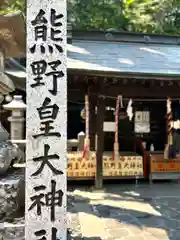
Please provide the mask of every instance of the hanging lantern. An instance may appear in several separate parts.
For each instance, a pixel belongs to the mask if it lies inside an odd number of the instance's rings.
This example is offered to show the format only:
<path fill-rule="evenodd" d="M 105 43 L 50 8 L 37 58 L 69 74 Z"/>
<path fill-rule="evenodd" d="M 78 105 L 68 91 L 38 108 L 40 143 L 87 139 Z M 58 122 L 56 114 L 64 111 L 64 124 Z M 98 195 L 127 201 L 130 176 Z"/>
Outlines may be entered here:
<path fill-rule="evenodd" d="M 84 107 L 81 111 L 80 115 L 83 120 L 87 119 L 86 118 L 86 112 Z"/>

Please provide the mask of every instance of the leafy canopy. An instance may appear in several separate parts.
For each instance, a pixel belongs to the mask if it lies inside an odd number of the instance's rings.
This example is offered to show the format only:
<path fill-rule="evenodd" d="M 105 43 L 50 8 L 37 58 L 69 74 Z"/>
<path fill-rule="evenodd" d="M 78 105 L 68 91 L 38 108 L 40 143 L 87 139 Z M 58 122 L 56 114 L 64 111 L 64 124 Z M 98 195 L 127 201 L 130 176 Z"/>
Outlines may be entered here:
<path fill-rule="evenodd" d="M 67 0 L 68 4 L 68 20 L 72 22 L 73 28 L 80 29 L 88 30 L 89 29 L 106 30 L 108 29 L 116 31 L 121 31 L 123 30 L 128 31 L 150 33 L 158 33 L 162 34 L 164 33 L 173 35 L 173 34 L 177 35 L 180 34 L 180 0 Z M 25 0 L 0 0 L 4 2 L 4 5 L 0 4 L 0 14 L 3 14 L 14 11 L 19 10 L 25 15 Z"/>
<path fill-rule="evenodd" d="M 13 12 L 19 10 L 23 13 L 24 16 L 25 10 L 25 0 L 3 0 L 3 2 L 4 3 L 0 4 L 0 14 L 6 14 L 10 12 Z"/>
<path fill-rule="evenodd" d="M 73 24 L 73 27 L 81 29 L 113 29 L 117 31 L 128 30 L 126 31 L 155 33 L 180 34 L 180 0 L 97 0 L 69 0 L 68 10 L 69 12 L 69 18 Z"/>

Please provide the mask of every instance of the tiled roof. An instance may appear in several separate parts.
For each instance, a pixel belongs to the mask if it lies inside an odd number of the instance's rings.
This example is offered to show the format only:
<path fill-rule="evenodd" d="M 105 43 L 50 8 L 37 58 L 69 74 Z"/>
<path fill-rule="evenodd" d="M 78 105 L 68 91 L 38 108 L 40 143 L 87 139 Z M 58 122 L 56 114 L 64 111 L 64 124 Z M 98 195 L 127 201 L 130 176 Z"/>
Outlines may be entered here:
<path fill-rule="evenodd" d="M 142 43 L 131 43 L 117 42 L 97 41 L 77 40 L 73 40 L 72 45 L 68 44 L 68 69 L 85 70 L 97 71 L 106 72 L 104 71 L 119 73 L 144 73 L 151 74 L 180 75 L 180 45 L 173 45 Z"/>
<path fill-rule="evenodd" d="M 68 69 L 80 70 L 89 71 L 109 72 L 117 74 L 125 73 L 165 75 L 165 76 L 172 75 L 176 77 L 180 77 L 180 45 L 161 44 L 131 43 L 119 42 L 97 41 L 77 40 L 73 40 L 72 44 L 68 44 L 68 62 L 67 60 Z M 5 72 L 9 77 L 14 79 L 15 86 L 21 86 L 24 90 L 25 86 L 25 82 L 26 74 L 25 68 L 18 63 L 13 59 L 9 59 L 6 64 L 6 68 Z M 4 80 L 8 76 L 4 76 L 4 78 L 0 77 Z"/>

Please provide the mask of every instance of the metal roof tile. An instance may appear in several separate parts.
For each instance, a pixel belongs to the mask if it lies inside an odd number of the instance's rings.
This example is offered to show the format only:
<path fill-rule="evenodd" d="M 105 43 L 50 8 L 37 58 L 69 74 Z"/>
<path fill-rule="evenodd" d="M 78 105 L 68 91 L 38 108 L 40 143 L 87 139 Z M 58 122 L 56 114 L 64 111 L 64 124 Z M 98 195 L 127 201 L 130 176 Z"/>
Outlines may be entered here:
<path fill-rule="evenodd" d="M 159 74 L 167 74 L 180 75 L 180 46 L 176 45 L 169 45 L 138 43 L 111 42 L 102 41 L 73 40 L 72 45 L 68 45 L 68 69 L 73 69 L 99 71 L 120 72 L 140 73 Z"/>

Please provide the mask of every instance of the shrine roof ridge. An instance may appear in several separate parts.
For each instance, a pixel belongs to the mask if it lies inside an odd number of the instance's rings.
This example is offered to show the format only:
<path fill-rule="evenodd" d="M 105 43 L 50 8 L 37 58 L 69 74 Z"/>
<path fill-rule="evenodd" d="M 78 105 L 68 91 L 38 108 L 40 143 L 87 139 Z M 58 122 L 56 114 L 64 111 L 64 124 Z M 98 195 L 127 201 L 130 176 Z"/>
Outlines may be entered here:
<path fill-rule="evenodd" d="M 114 31 L 110 29 L 106 31 L 100 30 L 80 30 L 72 29 L 72 39 L 75 40 L 82 40 L 99 41 L 116 42 L 120 42 L 139 43 L 162 44 L 176 45 L 180 45 L 180 36 L 172 36 L 165 34 L 160 34 L 140 33 L 122 31 L 118 32 L 119 31 Z"/>

